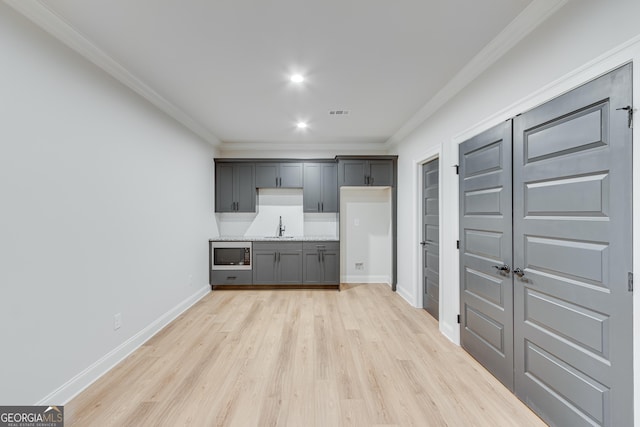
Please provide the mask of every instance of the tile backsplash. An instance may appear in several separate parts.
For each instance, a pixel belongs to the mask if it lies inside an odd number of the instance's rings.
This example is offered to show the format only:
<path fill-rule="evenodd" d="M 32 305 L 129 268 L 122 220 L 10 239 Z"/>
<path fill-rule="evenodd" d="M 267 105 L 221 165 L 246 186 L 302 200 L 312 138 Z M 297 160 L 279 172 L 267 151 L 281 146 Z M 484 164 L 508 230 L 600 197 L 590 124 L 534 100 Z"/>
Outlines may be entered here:
<path fill-rule="evenodd" d="M 277 236 L 280 215 L 285 229 L 285 236 L 317 236 L 338 237 L 339 223 L 339 213 L 303 213 L 303 196 L 302 189 L 258 189 L 257 213 L 216 213 L 220 236 Z"/>

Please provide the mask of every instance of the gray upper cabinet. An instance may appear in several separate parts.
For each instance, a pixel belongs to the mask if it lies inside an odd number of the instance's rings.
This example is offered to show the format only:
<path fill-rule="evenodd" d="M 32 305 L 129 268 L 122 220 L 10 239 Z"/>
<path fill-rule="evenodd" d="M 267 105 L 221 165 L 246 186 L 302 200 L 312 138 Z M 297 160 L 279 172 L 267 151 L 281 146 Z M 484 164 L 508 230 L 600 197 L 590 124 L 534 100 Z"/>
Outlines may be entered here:
<path fill-rule="evenodd" d="M 309 162 L 304 164 L 304 179 L 303 206 L 304 212 L 339 212 L 338 202 L 337 171 L 337 164 L 334 162 Z"/>
<path fill-rule="evenodd" d="M 270 163 L 257 162 L 255 166 L 256 168 L 256 188 L 301 188 L 303 185 L 303 164 L 300 162 L 290 162 Z"/>
<path fill-rule="evenodd" d="M 303 284 L 339 284 L 339 263 L 340 257 L 339 250 L 340 242 L 329 242 L 318 241 L 314 242 L 304 242 L 303 247 Z"/>
<path fill-rule="evenodd" d="M 346 159 L 339 159 L 339 186 L 394 186 L 394 165 L 392 159 L 367 159 L 350 158 Z"/>
<path fill-rule="evenodd" d="M 215 199 L 215 212 L 256 212 L 256 206 L 255 167 L 253 163 L 230 163 L 218 162 L 216 165 L 216 179 L 215 186 L 216 190 Z"/>
<path fill-rule="evenodd" d="M 302 242 L 254 242 L 253 247 L 253 284 L 269 285 L 280 284 L 301 284 L 303 277 L 302 248 L 303 250 Z"/>

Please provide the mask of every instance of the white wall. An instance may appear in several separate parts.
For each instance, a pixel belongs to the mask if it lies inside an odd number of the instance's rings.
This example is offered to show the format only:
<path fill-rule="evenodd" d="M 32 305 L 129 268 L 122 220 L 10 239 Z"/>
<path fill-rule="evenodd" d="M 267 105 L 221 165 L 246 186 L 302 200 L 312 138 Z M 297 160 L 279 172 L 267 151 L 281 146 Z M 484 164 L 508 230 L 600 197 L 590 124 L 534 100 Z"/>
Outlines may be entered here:
<path fill-rule="evenodd" d="M 0 121 L 0 404 L 62 404 L 162 325 L 208 291 L 206 238 L 217 233 L 214 219 L 212 182 L 214 149 L 85 60 L 0 2 Z M 114 313 L 122 313 L 123 327 L 114 332 Z"/>
<path fill-rule="evenodd" d="M 640 3 L 636 0 L 615 0 L 604 2 L 596 0 L 583 0 L 568 3 L 421 125 L 410 135 L 398 144 L 393 151 L 399 155 L 398 194 L 399 215 L 398 224 L 398 292 L 416 307 L 421 305 L 419 251 L 419 164 L 435 153 L 441 153 L 441 293 L 440 330 L 454 342 L 459 342 L 459 332 L 456 317 L 459 311 L 458 255 L 455 245 L 458 235 L 458 180 L 451 166 L 457 164 L 457 144 L 477 133 L 585 82 L 630 60 L 634 60 L 634 105 L 640 105 L 640 39 L 635 39 L 640 33 Z M 634 150 L 634 209 L 640 209 L 639 150 Z M 636 292 L 634 296 L 634 336 L 640 336 L 640 295 Z M 635 403 L 636 415 L 640 409 L 640 369 L 635 369 Z M 634 234 L 634 271 L 640 271 L 640 239 Z M 634 340 L 634 366 L 640 366 L 640 340 Z M 634 133 L 635 141 L 640 141 L 639 127 L 635 126 Z M 640 221 L 634 220 L 634 233 L 638 233 Z M 635 425 L 640 426 L 640 417 L 636 417 Z"/>
<path fill-rule="evenodd" d="M 392 260 L 391 256 L 392 240 L 391 211 L 391 188 L 361 187 L 341 187 L 340 192 L 340 229 L 341 251 L 341 283 L 391 283 Z M 361 268 L 356 267 L 356 263 L 363 263 Z"/>

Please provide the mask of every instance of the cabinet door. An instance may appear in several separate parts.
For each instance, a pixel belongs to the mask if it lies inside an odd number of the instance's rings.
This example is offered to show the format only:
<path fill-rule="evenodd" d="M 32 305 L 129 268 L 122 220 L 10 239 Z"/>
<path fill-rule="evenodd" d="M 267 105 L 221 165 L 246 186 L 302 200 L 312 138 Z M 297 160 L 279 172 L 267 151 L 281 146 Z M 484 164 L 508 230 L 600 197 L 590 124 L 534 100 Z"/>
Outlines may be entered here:
<path fill-rule="evenodd" d="M 279 167 L 279 187 L 284 188 L 303 188 L 303 167 L 302 163 L 281 163 Z"/>
<path fill-rule="evenodd" d="M 393 160 L 369 160 L 369 174 L 368 185 L 379 186 L 393 186 Z"/>
<path fill-rule="evenodd" d="M 256 163 L 255 167 L 256 175 L 256 188 L 275 188 L 279 186 L 279 163 Z"/>
<path fill-rule="evenodd" d="M 317 284 L 322 282 L 323 278 L 321 266 L 321 253 L 316 250 L 305 250 L 303 253 L 303 284 Z"/>
<path fill-rule="evenodd" d="M 338 284 L 340 280 L 339 273 L 339 266 L 340 262 L 339 249 L 331 249 L 327 248 L 327 249 L 323 251 L 321 259 L 322 259 L 322 263 L 323 277 L 322 283 L 327 284 Z"/>
<path fill-rule="evenodd" d="M 216 165 L 215 200 L 215 212 L 230 212 L 234 211 L 234 196 L 233 192 L 234 182 L 234 164 L 224 164 L 220 163 Z"/>
<path fill-rule="evenodd" d="M 277 252 L 273 250 L 255 250 L 254 247 L 253 256 L 253 284 L 274 284 L 278 283 L 277 270 Z"/>
<path fill-rule="evenodd" d="M 279 279 L 280 279 L 278 283 L 283 284 L 302 284 L 302 252 L 301 248 L 297 250 L 291 249 L 284 249 L 279 252 L 278 259 L 279 267 L 278 265 Z"/>
<path fill-rule="evenodd" d="M 237 184 L 234 189 L 235 195 L 235 199 L 237 203 L 237 212 L 256 212 L 256 191 L 254 171 L 254 164 L 239 163 L 235 165 L 235 176 Z"/>
<path fill-rule="evenodd" d="M 337 163 L 322 163 L 321 166 L 322 193 L 321 202 L 321 212 L 339 212 L 338 197 L 337 168 Z"/>
<path fill-rule="evenodd" d="M 304 163 L 304 176 L 303 199 L 303 208 L 304 212 L 320 212 L 320 204 L 322 192 L 322 176 L 321 178 L 322 171 L 320 163 Z"/>
<path fill-rule="evenodd" d="M 351 159 L 340 161 L 341 175 L 341 180 L 340 185 L 347 186 L 361 186 L 366 185 L 365 180 L 365 175 L 368 175 L 368 171 L 365 168 L 367 162 L 365 160 Z"/>

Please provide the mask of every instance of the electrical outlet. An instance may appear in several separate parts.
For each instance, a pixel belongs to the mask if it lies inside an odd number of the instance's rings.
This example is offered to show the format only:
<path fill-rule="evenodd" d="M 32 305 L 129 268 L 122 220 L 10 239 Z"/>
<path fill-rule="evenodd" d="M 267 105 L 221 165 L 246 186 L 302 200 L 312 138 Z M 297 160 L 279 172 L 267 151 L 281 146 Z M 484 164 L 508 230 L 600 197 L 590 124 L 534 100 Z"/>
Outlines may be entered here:
<path fill-rule="evenodd" d="M 121 328 L 122 324 L 122 317 L 121 313 L 118 313 L 114 315 L 114 330 L 117 330 Z"/>
<path fill-rule="evenodd" d="M 356 270 L 362 270 L 364 269 L 364 265 L 363 262 L 356 262 L 355 265 Z"/>

